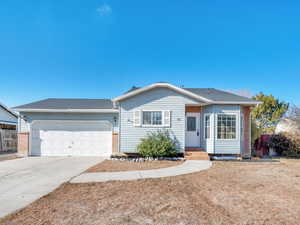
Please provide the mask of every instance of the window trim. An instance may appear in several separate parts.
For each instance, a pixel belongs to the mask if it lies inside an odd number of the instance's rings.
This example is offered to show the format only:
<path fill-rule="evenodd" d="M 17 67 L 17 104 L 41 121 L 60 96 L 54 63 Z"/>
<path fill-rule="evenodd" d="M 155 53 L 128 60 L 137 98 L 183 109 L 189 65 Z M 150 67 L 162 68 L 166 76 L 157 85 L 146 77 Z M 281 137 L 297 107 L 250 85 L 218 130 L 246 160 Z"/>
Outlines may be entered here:
<path fill-rule="evenodd" d="M 164 110 L 141 110 L 141 126 L 144 127 L 164 127 Z M 161 123 L 160 125 L 148 124 L 144 124 L 143 121 L 144 123 L 143 116 L 143 112 L 161 112 L 161 114 L 162 118 Z"/>
<path fill-rule="evenodd" d="M 235 141 L 239 140 L 239 132 L 238 128 L 239 130 L 238 123 L 238 113 L 217 113 L 216 116 L 215 121 L 216 119 L 215 125 L 216 123 L 215 127 L 216 131 L 216 140 L 221 141 Z M 234 115 L 236 119 L 236 133 L 235 138 L 231 139 L 226 139 L 218 138 L 218 116 L 221 115 Z"/>
<path fill-rule="evenodd" d="M 213 130 L 212 122 L 213 122 L 212 120 L 213 116 L 212 118 L 213 114 L 211 113 L 205 113 L 204 115 L 204 119 L 203 126 L 204 124 L 203 128 L 204 140 L 212 140 L 213 138 L 212 130 Z M 208 138 L 206 138 L 206 116 L 209 116 L 210 124 L 210 132 L 209 130 L 210 137 Z"/>
<path fill-rule="evenodd" d="M 242 114 L 240 114 L 240 130 L 239 128 L 240 132 L 241 136 L 240 135 L 242 142 L 244 140 L 244 136 L 243 133 L 245 132 L 244 129 L 244 115 Z M 251 136 L 251 133 L 250 134 Z"/>

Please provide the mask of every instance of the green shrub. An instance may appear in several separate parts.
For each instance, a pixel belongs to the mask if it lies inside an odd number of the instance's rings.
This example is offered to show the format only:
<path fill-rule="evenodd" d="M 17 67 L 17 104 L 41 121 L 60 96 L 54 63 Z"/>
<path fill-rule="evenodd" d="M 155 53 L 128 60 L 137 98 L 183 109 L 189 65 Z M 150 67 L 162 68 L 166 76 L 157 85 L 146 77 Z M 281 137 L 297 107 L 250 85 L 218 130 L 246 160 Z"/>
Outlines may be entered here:
<path fill-rule="evenodd" d="M 170 136 L 169 132 L 164 130 L 160 130 L 156 132 L 152 132 L 147 135 L 147 138 L 143 138 L 137 148 L 138 149 L 138 153 L 144 157 L 159 157 L 172 156 L 176 154 L 177 152 L 176 148 L 177 144 L 177 143 L 176 139 L 172 139 Z"/>
<path fill-rule="evenodd" d="M 273 135 L 271 137 L 268 143 L 268 147 L 272 148 L 280 155 L 291 157 L 295 157 L 299 158 L 300 156 L 300 137 L 296 135 L 293 135 L 285 133 L 279 133 L 281 134 Z"/>

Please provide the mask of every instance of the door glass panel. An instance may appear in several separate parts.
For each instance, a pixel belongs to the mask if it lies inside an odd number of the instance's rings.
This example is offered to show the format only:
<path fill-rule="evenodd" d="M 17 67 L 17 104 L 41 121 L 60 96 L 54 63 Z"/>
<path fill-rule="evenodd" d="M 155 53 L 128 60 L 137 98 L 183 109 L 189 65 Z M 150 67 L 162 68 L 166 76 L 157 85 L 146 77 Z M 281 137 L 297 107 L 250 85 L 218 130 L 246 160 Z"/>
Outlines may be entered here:
<path fill-rule="evenodd" d="M 187 117 L 187 131 L 196 131 L 196 117 Z"/>

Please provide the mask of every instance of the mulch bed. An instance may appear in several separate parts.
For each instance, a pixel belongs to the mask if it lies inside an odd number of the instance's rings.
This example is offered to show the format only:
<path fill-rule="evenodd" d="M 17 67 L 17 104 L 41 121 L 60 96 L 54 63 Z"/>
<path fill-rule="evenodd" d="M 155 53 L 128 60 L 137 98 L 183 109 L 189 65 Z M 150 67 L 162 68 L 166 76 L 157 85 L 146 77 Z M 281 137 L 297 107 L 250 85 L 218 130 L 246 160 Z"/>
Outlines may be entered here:
<path fill-rule="evenodd" d="M 118 224 L 127 225 L 141 225 L 158 224 L 162 225 L 213 224 L 268 224 L 272 225 L 283 224 L 299 224 L 300 218 L 300 160 L 285 160 L 279 163 L 215 162 L 211 169 L 187 175 L 167 178 L 138 180 L 132 181 L 117 181 L 102 183 L 76 184 L 65 184 L 50 194 L 35 202 L 19 212 L 3 220 L 0 224 L 4 225 L 74 225 L 81 224 L 88 225 L 101 224 L 114 225 Z"/>
<path fill-rule="evenodd" d="M 105 160 L 105 161 L 98 164 L 85 171 L 86 173 L 101 172 L 110 172 L 125 171 L 142 170 L 146 170 L 164 168 L 179 165 L 183 163 L 183 161 L 175 161 L 161 160 L 157 160 L 141 162 L 133 162 L 125 160 L 126 161 L 112 160 Z"/>

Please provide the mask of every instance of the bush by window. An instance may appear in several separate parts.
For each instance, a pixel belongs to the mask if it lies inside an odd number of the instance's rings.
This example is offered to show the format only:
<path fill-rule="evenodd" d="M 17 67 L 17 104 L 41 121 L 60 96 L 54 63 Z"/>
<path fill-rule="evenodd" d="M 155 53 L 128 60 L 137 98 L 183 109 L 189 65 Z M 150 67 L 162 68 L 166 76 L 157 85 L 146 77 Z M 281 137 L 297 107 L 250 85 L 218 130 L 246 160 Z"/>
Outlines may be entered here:
<path fill-rule="evenodd" d="M 157 157 L 172 156 L 176 154 L 177 152 L 176 148 L 177 144 L 177 143 L 176 139 L 172 139 L 168 131 L 166 131 L 160 130 L 156 132 L 152 132 L 148 134 L 147 138 L 142 139 L 141 143 L 138 145 L 137 150 L 138 148 L 138 153 L 144 157 Z"/>

